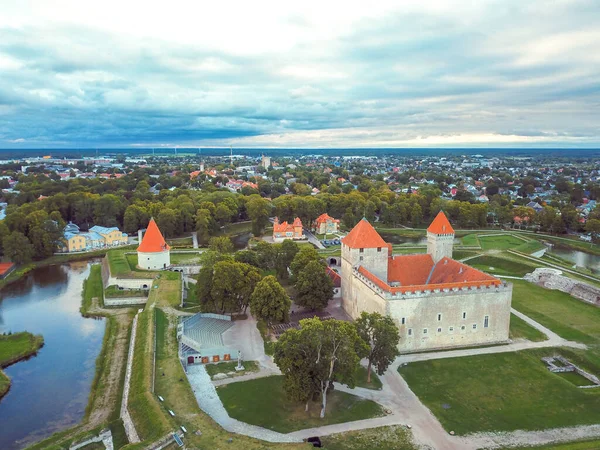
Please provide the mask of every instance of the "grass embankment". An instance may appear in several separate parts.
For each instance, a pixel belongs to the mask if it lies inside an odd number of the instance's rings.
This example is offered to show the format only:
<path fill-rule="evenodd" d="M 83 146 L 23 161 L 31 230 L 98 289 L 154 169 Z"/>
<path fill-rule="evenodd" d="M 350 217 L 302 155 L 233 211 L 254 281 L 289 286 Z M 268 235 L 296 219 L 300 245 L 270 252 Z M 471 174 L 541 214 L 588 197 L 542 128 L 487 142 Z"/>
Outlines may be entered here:
<path fill-rule="evenodd" d="M 484 431 L 534 430 L 599 423 L 600 419 L 600 392 L 580 389 L 570 381 L 557 374 L 549 372 L 540 357 L 560 354 L 600 374 L 600 366 L 583 356 L 564 349 L 545 349 L 427 361 L 416 363 L 400 368 L 400 372 L 412 389 L 437 417 L 448 432 L 452 430 L 459 434 Z"/>
<path fill-rule="evenodd" d="M 524 240 L 509 234 L 505 234 L 507 235 L 478 236 L 479 241 L 483 250 L 504 250 L 517 247 L 522 245 L 526 242 Z"/>
<path fill-rule="evenodd" d="M 517 316 L 511 313 L 510 323 L 509 338 L 514 340 L 515 339 L 526 339 L 535 342 L 544 341 L 548 339 L 546 335 L 540 331 L 535 328 L 531 326 L 526 322 Z"/>
<path fill-rule="evenodd" d="M 371 381 L 369 384 L 367 381 L 367 368 L 360 366 L 355 375 L 356 381 L 356 386 L 360 387 L 374 390 L 378 390 L 382 388 L 382 383 L 378 376 L 373 369 L 371 372 Z"/>
<path fill-rule="evenodd" d="M 306 406 L 302 403 L 288 401 L 283 388 L 283 376 L 272 376 L 263 378 L 220 386 L 217 391 L 226 409 L 231 417 L 252 424 L 283 433 L 309 428 L 382 416 L 384 413 L 380 405 L 372 401 L 362 399 L 353 395 L 337 391 L 333 391 L 328 394 L 326 415 L 324 419 L 319 419 L 320 409 L 320 401 L 310 402 L 308 412 L 304 411 Z"/>
<path fill-rule="evenodd" d="M 419 448 L 413 441 L 411 432 L 403 426 L 389 426 L 335 434 L 322 437 L 321 439 L 323 446 L 326 450 L 416 450 Z"/>
<path fill-rule="evenodd" d="M 461 240 L 463 246 L 472 247 L 481 247 L 477 234 L 469 234 L 462 237 Z"/>
<path fill-rule="evenodd" d="M 26 332 L 20 332 L 8 335 L 0 335 L 0 369 L 4 368 L 18 361 L 29 357 L 37 353 L 44 343 L 42 335 L 36 335 Z M 0 370 L 0 399 L 8 392 L 10 386 L 10 379 Z"/>
<path fill-rule="evenodd" d="M 531 254 L 544 249 L 546 246 L 542 243 L 536 240 L 530 240 L 518 246 L 513 249 L 513 250 L 518 251 L 522 253 L 529 254 Z"/>
<path fill-rule="evenodd" d="M 137 405 L 136 415 L 150 415 L 159 416 L 152 419 L 160 429 L 155 435 L 177 429 L 182 425 L 188 430 L 184 440 L 188 448 L 221 448 L 225 446 L 250 450 L 307 448 L 303 445 L 285 444 L 274 444 L 227 432 L 199 409 L 195 396 L 178 359 L 178 350 L 176 338 L 176 317 L 167 315 L 159 308 L 153 308 L 141 314 L 148 314 L 152 310 L 156 311 L 156 342 L 157 346 L 155 380 L 155 394 L 163 397 L 165 402 L 158 402 L 155 396 L 150 393 L 150 381 L 146 377 L 144 381 L 148 403 L 152 398 L 152 410 L 145 410 L 143 405 Z M 148 445 L 147 441 L 140 444 L 126 448 L 142 448 Z M 151 324 L 146 321 L 138 323 L 138 327 L 143 324 L 147 329 Z M 151 353 L 146 353 L 142 359 L 149 359 L 151 364 Z M 201 430 L 203 435 L 197 436 L 192 432 L 196 430 Z M 175 411 L 176 417 L 169 416 L 168 410 Z M 233 439 L 230 445 L 226 442 L 229 438 Z M 140 360 L 138 365 L 133 371 L 140 369 Z M 158 300 L 153 296 L 150 301 Z M 143 339 L 146 343 L 148 334 Z M 145 367 L 143 373 L 148 374 Z M 136 345 L 136 360 L 138 358 Z M 137 427 L 137 418 L 134 419 Z"/>
<path fill-rule="evenodd" d="M 113 298 L 136 297 L 145 297 L 149 294 L 147 290 L 124 289 L 120 289 L 115 285 L 111 285 L 104 290 L 104 294 L 106 298 Z"/>
<path fill-rule="evenodd" d="M 476 258 L 471 259 L 466 263 L 473 267 L 491 274 L 494 275 L 504 275 L 521 277 L 528 273 L 534 272 L 535 266 L 526 262 L 522 262 L 510 259 L 487 255 L 483 255 Z"/>
<path fill-rule="evenodd" d="M 90 273 L 87 279 L 83 281 L 82 304 L 79 310 L 84 317 L 89 317 L 89 311 L 92 307 L 92 298 L 98 298 L 98 305 L 103 306 L 104 295 L 103 292 L 103 287 L 101 271 L 101 264 L 93 264 L 90 268 Z M 98 315 L 96 312 L 94 315 Z"/>

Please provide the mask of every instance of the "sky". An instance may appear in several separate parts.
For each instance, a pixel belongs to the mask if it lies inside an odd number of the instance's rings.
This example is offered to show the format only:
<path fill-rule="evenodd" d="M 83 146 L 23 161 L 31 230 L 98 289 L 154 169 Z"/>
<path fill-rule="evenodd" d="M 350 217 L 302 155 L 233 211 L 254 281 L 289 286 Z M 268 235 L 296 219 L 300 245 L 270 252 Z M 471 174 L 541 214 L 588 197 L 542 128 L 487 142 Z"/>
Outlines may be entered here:
<path fill-rule="evenodd" d="M 97 2 L 62 0 L 0 0 L 0 148 L 24 148 L 255 147 L 263 148 L 434 147 L 537 147 L 600 148 L 600 1 L 594 0 L 355 1 L 230 1 L 226 2 L 109 0 Z"/>

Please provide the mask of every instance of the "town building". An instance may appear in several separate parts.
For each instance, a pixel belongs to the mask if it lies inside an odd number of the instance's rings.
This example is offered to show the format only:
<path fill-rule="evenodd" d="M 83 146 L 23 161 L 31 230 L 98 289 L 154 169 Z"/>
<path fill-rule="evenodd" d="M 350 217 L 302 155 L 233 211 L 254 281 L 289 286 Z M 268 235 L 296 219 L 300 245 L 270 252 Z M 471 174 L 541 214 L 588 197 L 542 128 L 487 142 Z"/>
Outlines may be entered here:
<path fill-rule="evenodd" d="M 116 227 L 110 227 L 94 226 L 90 228 L 88 232 L 81 232 L 79 227 L 70 221 L 65 227 L 63 231 L 62 245 L 59 249 L 65 252 L 89 251 L 109 247 L 115 247 L 120 245 L 124 245 L 128 243 L 128 238 L 127 234 L 122 232 Z"/>
<path fill-rule="evenodd" d="M 156 223 L 152 217 L 149 223 L 147 229 L 137 250 L 138 260 L 138 267 L 147 270 L 157 270 L 166 269 L 170 264 L 170 247 L 166 242 Z"/>
<path fill-rule="evenodd" d="M 406 352 L 500 343 L 508 340 L 509 332 L 512 285 L 460 262 L 452 259 L 454 231 L 444 213 L 440 212 L 427 230 L 428 245 L 426 254 L 403 255 L 392 255 L 392 245 L 386 243 L 366 219 L 361 220 L 342 241 L 341 286 L 344 310 L 355 319 L 364 311 L 375 312 L 392 317 L 400 330 L 399 351 Z"/>
<path fill-rule="evenodd" d="M 280 223 L 276 216 L 273 226 L 273 242 L 281 242 L 286 239 L 300 240 L 305 238 L 303 231 L 303 225 L 301 221 L 297 216 L 292 224 L 290 224 L 286 221 Z"/>
<path fill-rule="evenodd" d="M 266 169 L 268 169 L 271 165 L 271 157 L 262 155 L 261 160 L 261 166 Z"/>
<path fill-rule="evenodd" d="M 324 234 L 337 233 L 339 230 L 339 226 L 340 220 L 334 218 L 330 216 L 326 213 L 324 213 L 317 218 L 314 223 L 314 229 L 316 233 L 320 234 Z"/>

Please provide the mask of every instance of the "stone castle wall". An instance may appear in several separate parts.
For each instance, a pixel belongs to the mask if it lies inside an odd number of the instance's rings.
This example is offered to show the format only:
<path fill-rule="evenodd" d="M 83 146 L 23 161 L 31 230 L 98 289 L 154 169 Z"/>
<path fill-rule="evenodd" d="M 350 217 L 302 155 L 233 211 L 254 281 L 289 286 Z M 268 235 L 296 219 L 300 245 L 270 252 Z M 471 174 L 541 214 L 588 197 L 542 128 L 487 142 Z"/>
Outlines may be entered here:
<path fill-rule="evenodd" d="M 559 290 L 569 294 L 578 299 L 600 307 L 600 289 L 587 283 L 564 276 L 561 270 L 549 268 L 536 268 L 533 272 L 525 275 L 524 279 L 533 283 L 549 289 Z"/>

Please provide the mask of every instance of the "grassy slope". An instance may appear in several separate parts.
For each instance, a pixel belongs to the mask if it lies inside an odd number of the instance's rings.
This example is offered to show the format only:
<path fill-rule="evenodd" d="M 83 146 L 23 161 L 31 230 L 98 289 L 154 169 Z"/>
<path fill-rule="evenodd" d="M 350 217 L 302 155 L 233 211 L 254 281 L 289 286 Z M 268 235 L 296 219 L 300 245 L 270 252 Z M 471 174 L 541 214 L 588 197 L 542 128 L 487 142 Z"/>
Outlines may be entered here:
<path fill-rule="evenodd" d="M 8 335 L 0 335 L 0 368 L 6 367 L 15 362 L 23 358 L 27 357 L 36 353 L 41 346 L 42 348 L 44 342 L 42 336 L 33 334 L 26 332 L 21 332 Z M 10 380 L 0 369 L 0 398 L 6 394 L 10 386 Z"/>
<path fill-rule="evenodd" d="M 92 299 L 97 296 L 99 300 L 99 305 L 103 305 L 103 298 L 104 300 L 101 272 L 101 264 L 93 264 L 90 269 L 90 273 L 87 279 L 83 282 L 82 304 L 80 311 L 84 317 L 85 317 L 92 305 Z"/>
<path fill-rule="evenodd" d="M 547 339 L 546 335 L 531 326 L 523 320 L 515 315 L 511 313 L 510 326 L 510 331 L 509 335 L 510 339 L 516 339 L 523 338 L 535 342 L 548 340 Z"/>
<path fill-rule="evenodd" d="M 377 374 L 372 369 L 371 378 L 371 382 L 367 384 L 367 369 L 361 366 L 356 373 L 356 386 L 365 388 L 370 389 L 377 390 L 382 387 L 382 383 Z"/>
<path fill-rule="evenodd" d="M 534 266 L 529 264 L 526 262 L 522 262 L 511 259 L 507 259 L 499 257 L 486 255 L 483 255 L 476 258 L 470 259 L 467 264 L 478 269 L 494 275 L 524 276 L 525 274 L 530 273 L 534 270 Z M 489 268 L 493 266 L 493 270 Z"/>
<path fill-rule="evenodd" d="M 482 250 L 505 250 L 511 248 L 517 247 L 524 244 L 523 240 L 513 236 L 509 235 L 503 235 L 499 236 L 479 236 L 479 240 L 481 244 Z"/>
<path fill-rule="evenodd" d="M 539 358 L 558 353 L 577 361 L 583 357 L 562 349 L 549 349 L 427 361 L 411 364 L 401 368 L 400 372 L 420 399 L 428 406 L 448 431 L 453 430 L 459 434 L 481 431 L 505 431 L 518 429 L 531 430 L 598 423 L 600 419 L 600 392 L 579 389 L 569 381 L 556 374 L 550 373 Z M 591 367 L 598 373 L 599 367 L 583 356 L 585 367 Z"/>
<path fill-rule="evenodd" d="M 412 436 L 409 430 L 401 426 L 389 426 L 330 435 L 320 438 L 323 444 L 323 448 L 327 450 L 371 450 L 375 449 L 380 450 L 416 450 L 419 448 L 412 442 Z"/>
<path fill-rule="evenodd" d="M 327 411 L 324 419 L 319 419 L 320 407 L 320 402 L 311 402 L 308 413 L 304 411 L 304 404 L 288 401 L 283 390 L 283 377 L 274 376 L 221 386 L 217 391 L 230 416 L 242 421 L 284 433 L 302 429 L 375 417 L 383 415 L 381 406 L 374 402 L 361 399 L 355 396 L 342 392 L 334 391 L 328 394 Z"/>

